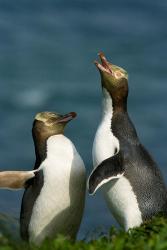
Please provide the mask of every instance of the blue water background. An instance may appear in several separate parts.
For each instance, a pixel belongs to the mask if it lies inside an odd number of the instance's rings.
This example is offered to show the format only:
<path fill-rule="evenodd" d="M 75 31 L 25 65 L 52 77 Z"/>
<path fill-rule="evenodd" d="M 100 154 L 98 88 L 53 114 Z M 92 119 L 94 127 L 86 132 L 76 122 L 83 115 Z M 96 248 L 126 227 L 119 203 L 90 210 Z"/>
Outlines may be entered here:
<path fill-rule="evenodd" d="M 167 40 L 167 0 L 156 1 L 148 0 L 119 0 L 115 1 L 83 0 L 69 1 L 45 0 L 17 0 L 13 1 L 5 0 L 0 2 L 0 121 L 1 126 L 0 133 L 0 170 L 28 170 L 33 168 L 35 158 L 31 133 L 32 122 L 35 114 L 40 111 L 53 110 L 63 113 L 75 110 L 78 114 L 77 119 L 69 124 L 65 134 L 73 141 L 84 160 L 88 175 L 92 168 L 91 151 L 95 131 L 100 120 L 101 108 L 101 94 L 99 74 L 93 64 L 98 52 L 102 50 L 113 63 L 122 66 L 128 71 L 130 91 L 129 98 L 129 112 L 143 144 L 148 148 L 158 163 L 167 182 Z M 93 230 L 105 230 L 115 223 L 99 193 L 94 197 L 87 197 L 84 217 L 79 234 L 80 239 Z M 0 190 L 0 213 L 6 213 L 18 219 L 19 214 L 22 191 L 14 192 Z"/>

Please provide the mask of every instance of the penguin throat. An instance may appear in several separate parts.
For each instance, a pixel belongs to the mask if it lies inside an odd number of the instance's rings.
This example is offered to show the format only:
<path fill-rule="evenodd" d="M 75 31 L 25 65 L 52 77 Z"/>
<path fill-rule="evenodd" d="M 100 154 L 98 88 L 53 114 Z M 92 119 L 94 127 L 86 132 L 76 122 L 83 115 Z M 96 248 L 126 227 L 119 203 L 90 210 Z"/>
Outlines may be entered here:
<path fill-rule="evenodd" d="M 108 91 L 107 90 L 103 88 L 103 94 L 102 109 L 102 118 L 105 119 L 110 119 L 110 121 L 111 121 L 113 114 L 113 102 L 111 97 Z"/>
<path fill-rule="evenodd" d="M 36 138 L 33 134 L 34 145 L 35 149 L 35 154 L 36 156 L 35 167 L 33 168 L 37 169 L 40 165 L 42 161 L 46 158 L 46 142 L 48 138 L 39 138 L 41 137 Z"/>
<path fill-rule="evenodd" d="M 102 89 L 103 95 L 103 116 L 110 115 L 110 120 L 113 115 L 114 114 L 118 112 L 126 112 L 127 110 L 127 98 L 121 98 L 120 100 L 115 98 L 112 98 L 112 95 L 104 88 Z"/>

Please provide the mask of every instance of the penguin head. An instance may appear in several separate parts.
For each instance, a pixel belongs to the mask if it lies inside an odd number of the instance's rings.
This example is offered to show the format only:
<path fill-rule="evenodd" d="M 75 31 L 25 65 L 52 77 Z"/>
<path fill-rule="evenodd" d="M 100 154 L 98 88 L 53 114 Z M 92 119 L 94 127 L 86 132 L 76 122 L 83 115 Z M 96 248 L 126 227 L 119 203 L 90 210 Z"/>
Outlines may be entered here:
<path fill-rule="evenodd" d="M 34 135 L 39 137 L 40 135 L 47 138 L 53 135 L 59 134 L 63 134 L 64 133 L 64 129 L 67 123 L 77 116 L 75 112 L 71 112 L 65 115 L 62 115 L 55 112 L 41 112 L 36 115 L 35 118 L 33 125 L 33 129 L 32 130 Z"/>
<path fill-rule="evenodd" d="M 98 54 L 101 60 L 101 64 L 96 61 L 95 62 L 96 67 L 99 69 L 101 77 L 102 87 L 108 91 L 112 98 L 113 99 L 118 102 L 128 96 L 128 75 L 126 71 L 122 68 L 112 64 L 108 62 L 103 53 L 102 52 Z"/>

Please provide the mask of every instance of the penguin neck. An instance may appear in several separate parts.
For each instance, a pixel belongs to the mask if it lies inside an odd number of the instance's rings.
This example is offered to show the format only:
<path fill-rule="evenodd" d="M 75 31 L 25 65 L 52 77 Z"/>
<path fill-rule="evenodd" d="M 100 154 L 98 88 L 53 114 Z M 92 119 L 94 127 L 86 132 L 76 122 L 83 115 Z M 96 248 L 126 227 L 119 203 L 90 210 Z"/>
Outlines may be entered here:
<path fill-rule="evenodd" d="M 108 91 L 104 88 L 103 89 L 103 93 L 102 108 L 102 119 L 107 125 L 108 123 L 110 127 L 111 124 L 111 120 L 113 115 L 113 102 L 111 97 Z"/>
<path fill-rule="evenodd" d="M 45 160 L 47 156 L 47 142 L 50 137 L 54 135 L 48 135 L 44 136 L 42 133 L 42 136 L 37 135 L 39 136 L 37 137 L 33 136 L 35 150 L 36 158 L 35 165 L 34 169 L 36 169 L 40 166 L 41 162 Z"/>
<path fill-rule="evenodd" d="M 111 96 L 111 92 L 110 94 L 106 89 L 103 89 L 103 103 L 102 120 L 100 125 L 100 129 L 103 130 L 110 132 L 113 136 L 119 140 L 119 143 L 121 143 L 120 138 L 124 139 L 125 143 L 127 140 L 127 132 L 128 130 L 128 135 L 130 139 L 131 143 L 136 144 L 140 143 L 135 128 L 132 123 L 129 117 L 127 109 L 127 97 L 124 98 L 119 101 L 115 98 Z"/>
<path fill-rule="evenodd" d="M 36 169 L 40 166 L 41 162 L 45 159 L 47 155 L 47 151 L 46 147 L 47 141 L 48 138 L 34 138 L 34 142 L 35 152 L 36 158 L 35 165 L 34 169 Z"/>
<path fill-rule="evenodd" d="M 127 99 L 121 99 L 121 100 L 114 98 L 115 97 L 104 88 L 102 89 L 103 93 L 102 114 L 102 119 L 106 120 L 110 119 L 111 120 L 113 116 L 120 112 L 122 113 L 126 113 L 127 111 Z"/>

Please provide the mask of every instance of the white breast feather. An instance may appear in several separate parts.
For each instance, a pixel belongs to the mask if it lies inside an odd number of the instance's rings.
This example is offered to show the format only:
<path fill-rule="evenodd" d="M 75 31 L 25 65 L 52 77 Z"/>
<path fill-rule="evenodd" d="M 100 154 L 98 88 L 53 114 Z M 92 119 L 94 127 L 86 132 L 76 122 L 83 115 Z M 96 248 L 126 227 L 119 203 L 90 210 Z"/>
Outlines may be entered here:
<path fill-rule="evenodd" d="M 70 195 L 70 186 L 74 178 L 74 185 L 77 185 L 73 187 L 74 195 L 78 196 L 77 202 L 80 202 L 84 197 L 85 190 L 77 190 L 79 189 L 77 183 L 77 179 L 79 179 L 80 183 L 83 183 L 82 188 L 84 189 L 85 175 L 85 167 L 83 162 L 72 143 L 69 139 L 62 135 L 56 135 L 49 138 L 47 144 L 47 157 L 40 167 L 43 170 L 44 182 L 41 192 L 34 205 L 30 223 L 29 228 L 30 241 L 32 241 L 36 243 L 40 243 L 47 235 L 49 236 L 53 234 L 55 227 L 61 229 L 66 226 L 62 216 L 61 221 L 59 225 L 55 225 L 51 222 L 58 216 L 66 210 L 68 214 L 68 208 L 73 206 Z M 74 207 L 78 208 L 77 204 L 74 204 Z M 65 212 L 64 216 L 66 216 Z"/>
<path fill-rule="evenodd" d="M 103 100 L 103 104 L 102 119 L 96 133 L 93 145 L 92 156 L 93 154 L 93 162 L 94 168 L 98 165 L 104 160 L 114 155 L 115 151 L 115 150 L 119 151 L 119 142 L 117 138 L 113 135 L 111 128 L 111 119 L 113 114 L 112 101 L 112 100 L 109 93 L 104 88 L 103 92 L 104 96 Z"/>
<path fill-rule="evenodd" d="M 105 180 L 103 181 L 103 185 L 106 181 L 106 184 L 101 188 L 109 208 L 119 223 L 121 225 L 127 230 L 132 227 L 139 226 L 142 222 L 142 218 L 141 213 L 139 209 L 138 203 L 132 187 L 128 179 L 124 176 L 120 175 L 120 178 L 117 179 L 111 178 L 111 181 Z M 113 134 L 111 128 L 111 123 L 113 112 L 112 104 L 112 100 L 109 93 L 104 88 L 103 93 L 104 96 L 103 101 L 103 108 L 102 119 L 95 136 L 92 153 L 93 155 L 93 164 L 95 169 L 102 161 L 114 155 L 115 150 L 119 151 L 119 142 L 117 138 Z"/>
<path fill-rule="evenodd" d="M 139 226 L 142 222 L 142 218 L 141 213 L 139 209 L 138 203 L 132 187 L 130 183 L 126 177 L 122 175 L 122 177 L 116 180 L 116 179 L 110 182 L 103 186 L 103 189 L 102 189 L 104 196 L 109 208 L 121 226 L 123 226 L 127 231 L 130 227 L 131 228 Z"/>

